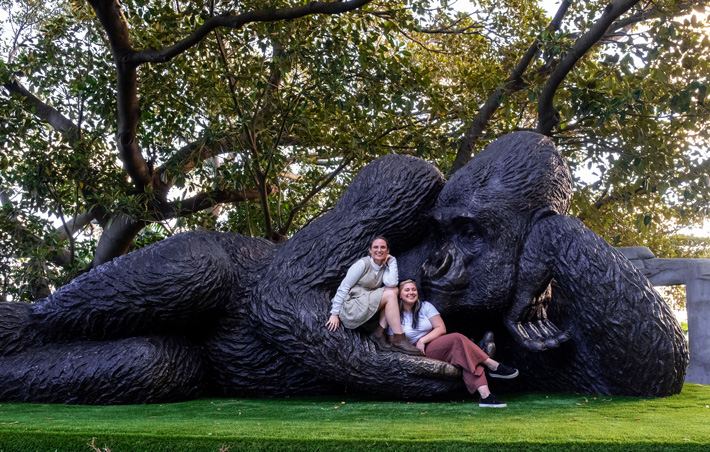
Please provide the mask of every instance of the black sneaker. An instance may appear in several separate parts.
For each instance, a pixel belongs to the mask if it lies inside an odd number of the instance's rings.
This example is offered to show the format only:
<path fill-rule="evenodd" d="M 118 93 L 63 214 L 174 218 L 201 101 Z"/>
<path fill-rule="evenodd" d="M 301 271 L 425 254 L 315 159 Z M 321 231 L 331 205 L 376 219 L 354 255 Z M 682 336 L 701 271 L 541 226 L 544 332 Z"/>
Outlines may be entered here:
<path fill-rule="evenodd" d="M 489 376 L 493 378 L 506 379 L 511 379 L 516 377 L 520 374 L 517 369 L 509 367 L 499 362 L 498 368 L 495 370 L 489 370 Z"/>
<path fill-rule="evenodd" d="M 495 395 L 491 393 L 488 397 L 479 399 L 479 407 L 500 408 L 508 407 L 507 405 L 499 400 Z"/>

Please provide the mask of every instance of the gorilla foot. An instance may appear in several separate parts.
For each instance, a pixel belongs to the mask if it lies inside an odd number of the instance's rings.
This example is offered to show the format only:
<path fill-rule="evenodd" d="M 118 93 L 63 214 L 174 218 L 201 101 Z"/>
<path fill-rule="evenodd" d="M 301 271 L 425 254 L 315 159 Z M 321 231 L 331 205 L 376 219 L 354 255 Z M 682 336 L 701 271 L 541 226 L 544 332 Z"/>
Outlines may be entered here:
<path fill-rule="evenodd" d="M 495 342 L 494 335 L 492 331 L 488 331 L 483 337 L 477 344 L 481 350 L 482 350 L 491 358 L 493 357 L 496 351 L 496 347 Z M 474 343 L 476 342 L 471 339 Z"/>

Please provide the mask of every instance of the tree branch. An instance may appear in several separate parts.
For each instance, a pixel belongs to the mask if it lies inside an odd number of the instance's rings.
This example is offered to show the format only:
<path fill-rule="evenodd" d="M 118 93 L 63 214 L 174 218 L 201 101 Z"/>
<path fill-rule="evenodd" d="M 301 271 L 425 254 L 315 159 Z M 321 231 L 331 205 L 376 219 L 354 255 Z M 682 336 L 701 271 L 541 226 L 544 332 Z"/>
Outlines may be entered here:
<path fill-rule="evenodd" d="M 179 149 L 167 162 L 156 169 L 156 172 L 168 187 L 172 187 L 172 182 L 163 176 L 165 172 L 174 169 L 178 169 L 184 173 L 188 173 L 200 162 L 218 155 L 230 152 L 232 151 L 232 140 L 230 136 L 226 136 L 217 140 L 210 142 L 206 140 L 199 140 L 188 144 Z"/>
<path fill-rule="evenodd" d="M 173 201 L 165 204 L 162 213 L 162 217 L 155 220 L 162 220 L 180 217 L 211 208 L 218 204 L 227 203 L 236 203 L 260 199 L 260 191 L 255 188 L 247 191 L 221 190 L 217 190 L 212 192 L 199 194 L 190 198 Z M 267 190 L 267 194 L 273 194 L 276 190 L 276 186 L 269 186 Z"/>
<path fill-rule="evenodd" d="M 619 20 L 612 25 L 609 30 L 615 30 L 615 31 L 633 26 L 640 22 L 650 19 L 657 18 L 663 16 L 665 13 L 661 6 L 654 2 L 649 2 L 641 11 L 626 18 Z M 698 1 L 691 0 L 686 2 L 675 5 L 677 9 L 681 12 L 691 9 L 694 4 L 698 4 Z"/>
<path fill-rule="evenodd" d="M 502 95 L 520 90 L 524 85 L 522 76 L 539 51 L 540 43 L 539 36 L 534 41 L 501 87 L 497 88 L 489 97 L 481 108 L 464 135 L 449 173 L 450 176 L 470 161 L 476 144 L 483 134 L 485 128 L 499 107 Z M 562 0 L 561 5 L 546 30 L 551 31 L 557 31 L 561 26 L 562 21 L 569 8 L 570 4 L 567 0 Z"/>
<path fill-rule="evenodd" d="M 152 173 L 151 169 L 143 156 L 137 140 L 137 130 L 141 114 L 138 101 L 137 78 L 137 66 L 133 61 L 134 50 L 131 44 L 128 25 L 122 13 L 120 3 L 116 0 L 89 0 L 108 37 L 112 53 L 114 57 L 117 74 L 117 98 L 118 120 L 117 140 L 119 153 L 124 169 L 139 189 L 153 184 Z"/>
<path fill-rule="evenodd" d="M 327 176 L 323 182 L 313 187 L 309 193 L 298 204 L 292 208 L 287 220 L 279 230 L 279 235 L 286 236 L 295 218 L 296 214 L 308 204 L 312 198 L 325 188 L 355 157 L 346 157 L 338 167 Z"/>
<path fill-rule="evenodd" d="M 553 104 L 555 94 L 562 82 L 577 63 L 599 40 L 603 38 L 614 21 L 640 1 L 638 0 L 615 0 L 607 5 L 602 14 L 589 31 L 582 35 L 575 43 L 570 50 L 560 61 L 548 79 L 542 90 L 538 104 L 538 132 L 545 135 L 550 135 L 552 130 L 559 122 L 559 115 Z"/>
<path fill-rule="evenodd" d="M 52 107 L 42 101 L 26 89 L 18 81 L 14 81 L 1 85 L 11 93 L 22 97 L 22 103 L 27 107 L 34 110 L 35 115 L 60 133 L 71 142 L 78 140 L 80 138 L 79 127 Z"/>
<path fill-rule="evenodd" d="M 419 28 L 415 31 L 426 34 L 465 34 L 480 35 L 480 32 L 466 33 L 468 31 L 474 29 L 483 29 L 484 27 L 478 24 L 474 24 L 458 29 L 451 29 L 454 24 L 450 25 L 450 26 L 438 29 L 431 29 Z"/>
<path fill-rule="evenodd" d="M 205 36 L 218 27 L 223 27 L 237 29 L 247 24 L 257 22 L 271 22 L 285 20 L 290 20 L 310 15 L 319 14 L 333 15 L 352 11 L 370 3 L 373 0 L 348 0 L 335 2 L 312 2 L 302 6 L 290 8 L 254 11 L 244 13 L 234 16 L 227 14 L 213 17 L 208 20 L 188 37 L 167 48 L 160 50 L 146 50 L 133 53 L 130 58 L 132 63 L 136 65 L 151 62 L 166 62 L 179 55 L 200 42 Z"/>
<path fill-rule="evenodd" d="M 7 214 L 0 209 L 0 222 L 4 223 L 3 229 L 11 231 L 13 241 L 30 245 L 33 249 L 37 248 L 47 250 L 46 259 L 55 264 L 64 267 L 68 266 L 72 261 L 72 253 L 67 249 L 63 247 L 59 248 L 48 244 L 45 240 L 36 235 L 29 229 L 16 217 Z M 26 256 L 13 256 L 16 257 L 28 257 Z M 60 236 L 59 240 L 64 240 Z"/>
<path fill-rule="evenodd" d="M 625 198 L 630 198 L 639 195 L 646 194 L 647 190 L 644 188 L 639 188 L 632 191 L 618 192 L 609 194 L 607 189 L 600 198 L 589 207 L 589 210 L 594 211 L 598 211 L 603 208 L 603 207 L 614 203 Z M 583 221 L 589 217 L 590 213 L 580 213 L 577 218 Z"/>
<path fill-rule="evenodd" d="M 64 225 L 57 228 L 55 232 L 57 233 L 58 239 L 62 241 L 67 240 L 77 232 L 85 227 L 95 219 L 94 213 L 86 211 L 80 214 L 70 220 Z"/>

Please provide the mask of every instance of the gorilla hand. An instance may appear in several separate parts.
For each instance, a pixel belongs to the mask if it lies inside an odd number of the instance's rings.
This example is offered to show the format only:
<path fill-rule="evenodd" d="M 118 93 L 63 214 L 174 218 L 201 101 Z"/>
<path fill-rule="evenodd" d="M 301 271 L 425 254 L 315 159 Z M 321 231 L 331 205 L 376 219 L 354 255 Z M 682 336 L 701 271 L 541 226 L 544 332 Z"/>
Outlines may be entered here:
<path fill-rule="evenodd" d="M 551 296 L 551 288 L 548 284 L 546 289 L 537 297 L 517 297 L 504 319 L 505 325 L 517 342 L 530 351 L 541 351 L 552 348 L 556 348 L 571 337 L 570 332 L 562 331 L 547 318 L 546 308 Z"/>
<path fill-rule="evenodd" d="M 409 398 L 426 396 L 449 391 L 462 384 L 460 369 L 448 363 L 420 356 L 412 356 L 397 352 L 379 350 L 375 344 L 357 331 L 344 330 L 333 336 L 340 343 L 329 350 L 338 350 L 337 355 L 330 354 L 331 367 L 327 369 L 318 369 L 319 372 L 333 373 L 331 377 L 347 384 L 356 383 L 358 388 L 376 392 L 384 392 Z"/>

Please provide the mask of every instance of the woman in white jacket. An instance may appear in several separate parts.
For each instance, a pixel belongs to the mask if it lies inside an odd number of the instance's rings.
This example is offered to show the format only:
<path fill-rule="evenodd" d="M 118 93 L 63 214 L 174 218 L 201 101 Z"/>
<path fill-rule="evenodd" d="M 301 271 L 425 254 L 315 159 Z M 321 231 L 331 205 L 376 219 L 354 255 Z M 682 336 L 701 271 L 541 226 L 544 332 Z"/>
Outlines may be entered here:
<path fill-rule="evenodd" d="M 395 257 L 390 255 L 387 240 L 378 236 L 372 243 L 369 249 L 369 256 L 360 259 L 351 266 L 332 300 L 331 314 L 326 324 L 329 331 L 336 331 L 341 322 L 345 328 L 353 329 L 359 327 L 379 312 L 379 321 L 377 329 L 370 334 L 370 338 L 382 349 L 391 349 L 412 355 L 418 355 L 419 351 L 407 341 L 400 324 L 400 315 L 397 297 L 398 269 Z M 394 334 L 392 344 L 388 343 L 385 334 L 388 323 Z"/>

